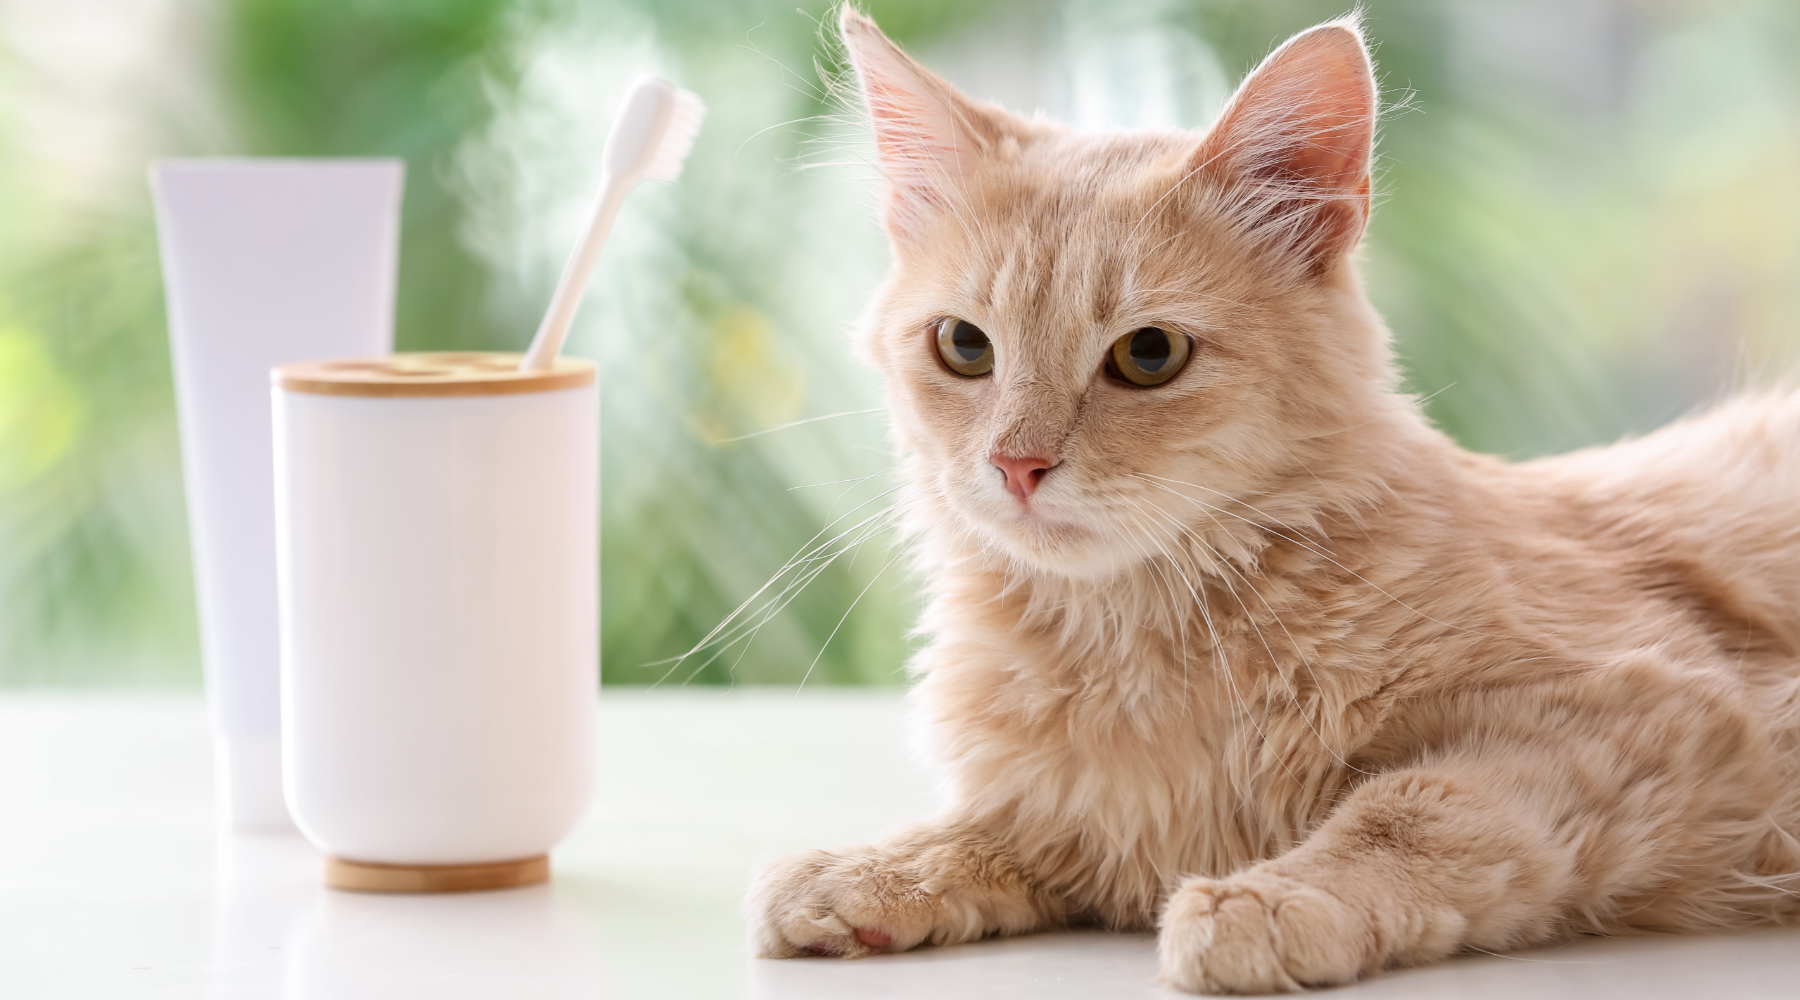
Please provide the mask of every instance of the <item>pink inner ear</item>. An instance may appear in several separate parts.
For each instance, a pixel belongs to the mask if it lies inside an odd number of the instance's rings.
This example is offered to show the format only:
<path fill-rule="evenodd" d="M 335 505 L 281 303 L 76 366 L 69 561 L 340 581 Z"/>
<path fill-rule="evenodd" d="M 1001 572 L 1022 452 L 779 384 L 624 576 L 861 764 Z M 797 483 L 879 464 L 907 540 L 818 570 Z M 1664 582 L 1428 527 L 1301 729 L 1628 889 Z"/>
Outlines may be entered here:
<path fill-rule="evenodd" d="M 1348 28 L 1330 26 L 1301 34 L 1273 54 L 1244 84 L 1205 145 L 1206 156 L 1257 174 L 1272 174 L 1313 181 L 1318 187 L 1351 193 L 1363 185 L 1372 150 L 1375 95 L 1369 68 L 1358 37 Z"/>
<path fill-rule="evenodd" d="M 864 92 L 871 113 L 878 155 L 891 186 L 891 219 L 904 232 L 920 226 L 924 216 L 944 208 L 948 202 L 939 186 L 945 182 L 945 171 L 956 164 L 956 150 L 945 147 L 933 130 L 930 116 L 918 103 L 918 95 L 873 77 L 865 77 Z"/>
<path fill-rule="evenodd" d="M 950 86 L 933 76 L 882 35 L 873 23 L 846 7 L 842 19 L 843 36 L 870 112 L 880 167 L 893 187 L 887 220 L 891 233 L 904 234 L 919 232 L 955 201 L 966 168 L 977 152 L 978 141 L 952 108 L 967 112 Z"/>
<path fill-rule="evenodd" d="M 1374 94 L 1360 50 L 1345 53 L 1338 45 L 1319 46 L 1301 56 L 1291 68 L 1284 65 L 1281 69 L 1311 83 L 1311 92 L 1302 99 L 1302 109 L 1288 127 L 1297 133 L 1287 166 L 1292 171 L 1334 187 L 1350 188 L 1367 172 L 1373 138 Z"/>
<path fill-rule="evenodd" d="M 953 160 L 957 151 L 945 146 L 933 129 L 934 124 L 925 109 L 919 106 L 917 95 L 872 77 L 865 82 L 864 91 L 874 122 L 875 137 L 883 160 L 891 166 L 917 168 Z"/>
<path fill-rule="evenodd" d="M 1373 131 L 1364 120 L 1334 125 L 1319 123 L 1321 130 L 1310 136 L 1310 141 L 1293 146 L 1284 166 L 1289 172 L 1318 181 L 1322 186 L 1348 189 L 1367 172 Z"/>
<path fill-rule="evenodd" d="M 1240 221 L 1248 230 L 1262 232 L 1302 255 L 1318 274 L 1357 243 L 1368 214 L 1376 96 L 1371 69 L 1355 29 L 1334 23 L 1298 35 L 1274 53 L 1247 79 L 1196 154 L 1199 167 L 1231 187 L 1247 181 L 1254 196 L 1240 204 Z"/>

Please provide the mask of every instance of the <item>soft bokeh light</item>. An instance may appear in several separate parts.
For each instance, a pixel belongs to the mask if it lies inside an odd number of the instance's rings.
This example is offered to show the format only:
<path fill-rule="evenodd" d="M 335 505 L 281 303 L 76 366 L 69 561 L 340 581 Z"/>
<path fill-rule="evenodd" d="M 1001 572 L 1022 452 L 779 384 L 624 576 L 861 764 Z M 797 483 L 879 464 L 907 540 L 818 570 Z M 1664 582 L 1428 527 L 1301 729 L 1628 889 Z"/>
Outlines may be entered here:
<path fill-rule="evenodd" d="M 852 357 L 847 332 L 887 262 L 860 136 L 820 77 L 836 67 L 818 0 L 390 0 L 0 0 L 0 412 L 0 684 L 198 683 L 199 672 L 161 289 L 143 169 L 160 155 L 403 155 L 408 163 L 397 338 L 402 349 L 518 348 L 528 339 L 594 192 L 600 148 L 616 102 L 634 76 L 656 72 L 700 93 L 712 110 L 682 181 L 634 194 L 608 248 L 569 349 L 603 361 L 604 678 L 609 682 L 900 683 L 915 596 L 878 515 L 893 484 L 876 379 Z M 1365 5 L 1387 99 L 1379 207 L 1363 253 L 1370 292 L 1393 326 L 1411 383 L 1436 421 L 1470 447 L 1523 458 L 1641 432 L 1740 386 L 1782 381 L 1800 357 L 1800 6 L 1778 0 L 1374 0 Z M 1088 127 L 1202 127 L 1240 75 L 1288 33 L 1344 12 L 1343 0 L 886 0 L 870 11 L 897 39 L 969 93 Z M 759 609 L 772 594 L 785 606 L 744 643 L 672 663 L 748 599 Z M 808 560 L 809 540 L 843 540 Z"/>

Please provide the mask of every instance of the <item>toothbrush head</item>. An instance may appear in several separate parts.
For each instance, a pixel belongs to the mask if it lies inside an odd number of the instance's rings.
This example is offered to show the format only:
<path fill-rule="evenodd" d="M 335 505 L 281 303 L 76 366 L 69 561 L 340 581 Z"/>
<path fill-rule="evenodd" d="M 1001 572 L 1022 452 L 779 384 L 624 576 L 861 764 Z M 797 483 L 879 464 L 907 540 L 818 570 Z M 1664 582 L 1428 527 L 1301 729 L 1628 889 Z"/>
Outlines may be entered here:
<path fill-rule="evenodd" d="M 705 106 L 698 96 L 660 79 L 646 78 L 634 84 L 609 135 L 604 154 L 605 169 L 614 177 L 635 179 L 642 176 L 671 182 L 678 177 L 705 115 Z"/>
<path fill-rule="evenodd" d="M 706 112 L 700 98 L 661 79 L 647 78 L 637 81 L 621 106 L 603 151 L 604 185 L 594 214 L 564 269 L 549 309 L 518 368 L 522 371 L 547 371 L 554 366 L 579 303 L 625 194 L 644 176 L 672 182 L 678 177 Z"/>
<path fill-rule="evenodd" d="M 646 176 L 655 180 L 672 181 L 677 179 L 691 150 L 706 113 L 706 108 L 699 96 L 685 89 L 672 88 L 674 97 L 670 117 L 654 156 L 646 169 Z"/>

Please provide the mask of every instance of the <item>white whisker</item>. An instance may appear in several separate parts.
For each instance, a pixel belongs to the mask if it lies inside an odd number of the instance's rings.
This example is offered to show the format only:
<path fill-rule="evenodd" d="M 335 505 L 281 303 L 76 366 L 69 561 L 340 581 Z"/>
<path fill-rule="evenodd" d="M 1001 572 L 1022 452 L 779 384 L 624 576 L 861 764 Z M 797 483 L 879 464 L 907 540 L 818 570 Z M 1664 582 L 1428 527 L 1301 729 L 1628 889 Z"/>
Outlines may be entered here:
<path fill-rule="evenodd" d="M 877 407 L 861 410 L 840 412 L 801 419 L 741 435 L 720 440 L 720 444 L 740 442 L 784 430 L 821 421 L 843 417 L 880 413 L 884 412 L 884 408 Z"/>

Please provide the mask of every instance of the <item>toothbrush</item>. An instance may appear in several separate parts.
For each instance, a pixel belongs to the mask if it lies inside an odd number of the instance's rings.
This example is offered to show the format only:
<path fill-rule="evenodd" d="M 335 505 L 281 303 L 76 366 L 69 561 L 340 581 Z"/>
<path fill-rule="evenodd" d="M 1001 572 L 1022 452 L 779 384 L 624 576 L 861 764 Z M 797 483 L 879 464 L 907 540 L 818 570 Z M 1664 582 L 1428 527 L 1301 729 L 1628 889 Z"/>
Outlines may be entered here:
<path fill-rule="evenodd" d="M 657 78 L 644 78 L 636 83 L 621 106 L 604 148 L 602 190 L 594 215 L 565 266 L 547 312 L 519 367 L 519 371 L 543 371 L 553 368 L 585 288 L 626 194 L 641 178 L 674 181 L 680 173 L 705 114 L 705 106 L 697 95 Z"/>

